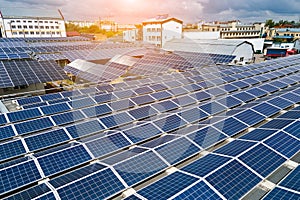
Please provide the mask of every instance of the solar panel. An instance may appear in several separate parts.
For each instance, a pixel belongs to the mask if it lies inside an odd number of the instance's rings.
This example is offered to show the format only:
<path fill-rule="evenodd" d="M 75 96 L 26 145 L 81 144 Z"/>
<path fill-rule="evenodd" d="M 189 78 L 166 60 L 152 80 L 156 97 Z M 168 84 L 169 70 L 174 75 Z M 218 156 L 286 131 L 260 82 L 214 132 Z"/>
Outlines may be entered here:
<path fill-rule="evenodd" d="M 180 138 L 175 140 L 174 140 L 160 147 L 154 149 L 162 156 L 162 157 L 168 161 L 168 163 L 172 164 L 172 165 L 182 161 L 193 155 L 194 155 L 200 151 L 200 148 L 195 145 L 185 138 Z"/>
<path fill-rule="evenodd" d="M 212 125 L 216 128 L 228 135 L 231 136 L 235 135 L 247 129 L 248 127 L 248 126 L 241 122 L 231 117 Z"/>
<path fill-rule="evenodd" d="M 131 186 L 156 174 L 161 171 L 167 167 L 167 164 L 162 161 L 156 154 L 151 151 L 148 151 L 130 159 L 124 161 L 115 165 L 114 164 L 114 168 L 123 179 L 129 186 Z"/>
<path fill-rule="evenodd" d="M 137 143 L 144 140 L 151 138 L 158 135 L 162 133 L 162 132 L 151 123 L 147 123 L 139 126 L 134 127 L 124 131 L 124 133 L 132 142 Z"/>
<path fill-rule="evenodd" d="M 0 161 L 17 156 L 19 156 L 26 153 L 26 151 L 21 141 L 22 140 L 17 140 L 13 141 L 5 143 L 1 143 L 0 146 Z"/>
<path fill-rule="evenodd" d="M 274 129 L 278 129 L 278 130 L 283 128 L 287 126 L 289 124 L 293 122 L 293 120 L 276 119 L 275 119 L 271 120 L 273 121 L 270 121 L 267 123 L 261 126 L 261 128 Z"/>
<path fill-rule="evenodd" d="M 41 176 L 34 162 L 33 161 L 29 161 L 18 165 L 12 166 L 8 168 L 2 169 L 0 171 L 0 179 L 2 182 L 2 187 L 0 187 L 0 193 L 3 194 L 13 190 L 15 190 L 21 187 L 29 184 L 39 180 L 40 178 L 41 180 Z"/>
<path fill-rule="evenodd" d="M 251 171 L 241 164 L 235 160 L 227 164 L 206 178 L 207 181 L 222 194 L 225 198 L 230 199 L 238 199 L 240 198 L 261 181 L 261 178 L 259 177 Z"/>
<path fill-rule="evenodd" d="M 235 140 L 231 142 L 214 151 L 214 153 L 222 154 L 235 157 L 236 156 L 237 156 L 243 152 L 244 152 L 251 147 L 256 144 L 255 142 L 251 142 L 238 140 Z"/>
<path fill-rule="evenodd" d="M 100 118 L 100 121 L 108 128 L 112 128 L 114 127 L 123 125 L 133 121 L 132 117 L 127 114 L 128 113 L 122 112 L 124 113 L 120 113 L 104 117 Z"/>
<path fill-rule="evenodd" d="M 209 115 L 203 111 L 198 108 L 190 108 L 192 109 L 188 109 L 179 113 L 178 114 L 185 120 L 190 123 L 193 123 L 204 119 L 208 117 Z"/>
<path fill-rule="evenodd" d="M 300 198 L 300 194 L 299 193 L 291 192 L 293 191 L 288 191 L 288 190 L 276 187 L 277 188 L 275 188 L 263 198 L 265 199 L 264 200 L 282 199 L 298 199 Z"/>
<path fill-rule="evenodd" d="M 132 144 L 122 135 L 123 134 L 117 133 L 115 134 L 109 135 L 86 143 L 86 145 L 92 154 L 97 158 L 99 158 L 100 157 L 121 149 L 130 145 Z"/>
<path fill-rule="evenodd" d="M 187 135 L 188 137 L 189 138 L 203 148 L 207 148 L 225 139 L 226 137 L 224 134 L 212 127 L 208 127 L 196 131 Z"/>
<path fill-rule="evenodd" d="M 286 161 L 286 159 L 281 156 L 268 148 L 261 144 L 259 144 L 259 145 L 253 148 L 239 157 L 240 160 L 242 161 L 261 175 L 261 176 L 265 177 L 267 176 L 273 171 Z"/>
<path fill-rule="evenodd" d="M 258 112 L 258 113 L 262 114 L 267 117 L 269 117 L 279 112 L 280 110 L 280 109 L 269 104 L 265 103 L 262 103 L 252 108 L 253 110 Z"/>
<path fill-rule="evenodd" d="M 194 185 L 187 190 L 186 190 L 176 197 L 175 196 L 174 200 L 187 199 L 208 199 L 220 200 L 221 199 L 207 184 L 202 181 Z"/>
<path fill-rule="evenodd" d="M 261 141 L 270 136 L 276 132 L 278 131 L 276 130 L 260 129 L 256 129 L 246 134 L 239 138 L 242 139 L 257 141 Z"/>
<path fill-rule="evenodd" d="M 250 126 L 252 126 L 261 122 L 267 118 L 262 115 L 258 113 L 251 110 L 247 110 L 245 111 L 244 111 L 234 116 L 236 118 Z"/>
<path fill-rule="evenodd" d="M 49 118 L 48 117 L 46 118 L 41 118 L 29 121 L 27 121 L 20 123 L 14 125 L 19 135 L 22 135 L 32 133 L 34 132 L 44 130 L 53 127 L 53 124 Z"/>
<path fill-rule="evenodd" d="M 75 111 L 66 112 L 61 114 L 53 115 L 51 117 L 57 126 L 58 125 L 62 125 L 74 122 L 85 119 L 85 117 L 79 110 L 75 110 Z"/>
<path fill-rule="evenodd" d="M 21 121 L 42 116 L 41 112 L 36 108 L 32 108 L 34 109 L 30 109 L 19 111 L 7 113 L 7 116 L 10 122 L 14 122 Z"/>
<path fill-rule="evenodd" d="M 192 176 L 179 172 L 175 172 L 170 175 L 163 178 L 142 189 L 137 192 L 139 194 L 147 199 L 159 199 L 163 197 L 167 199 L 173 196 L 181 191 L 194 183 L 200 179 L 198 179 Z"/>
<path fill-rule="evenodd" d="M 62 151 L 57 152 L 47 155 L 38 158 L 38 161 L 46 177 L 63 171 L 67 169 L 69 169 L 84 163 L 92 159 L 90 155 L 88 153 L 83 146 L 79 145 Z"/>
<path fill-rule="evenodd" d="M 296 154 L 300 149 L 300 141 L 293 137 L 281 131 L 280 131 L 270 138 L 263 142 L 278 152 L 289 158 L 290 158 Z"/>
<path fill-rule="evenodd" d="M 27 199 L 32 199 L 47 193 L 51 191 L 51 189 L 44 183 L 39 185 L 38 185 L 23 191 L 19 193 L 13 195 L 5 199 L 10 200 Z"/>
<path fill-rule="evenodd" d="M 125 189 L 124 185 L 121 182 L 117 177 L 112 171 L 111 169 L 104 169 L 99 172 L 86 177 L 82 179 L 79 179 L 70 184 L 58 189 L 58 193 L 61 199 L 102 199 L 107 198 L 118 192 Z"/>
<path fill-rule="evenodd" d="M 54 145 L 59 144 L 63 142 L 67 141 L 70 139 L 62 128 L 57 130 L 49 131 L 44 133 L 25 138 L 25 141 L 30 151 L 34 151 L 39 149 L 48 147 Z"/>
<path fill-rule="evenodd" d="M 72 125 L 67 127 L 66 129 L 73 138 L 77 138 L 92 134 L 99 132 L 105 129 L 104 128 L 101 124 L 100 124 L 98 120 L 91 120 L 93 121 L 89 121 Z"/>
<path fill-rule="evenodd" d="M 180 128 L 181 127 L 187 124 L 186 123 L 186 122 L 178 116 L 176 115 L 172 115 L 164 118 L 161 118 L 157 120 L 156 119 L 153 123 L 157 126 L 162 130 L 165 132 L 173 131 Z"/>
<path fill-rule="evenodd" d="M 57 104 L 45 106 L 40 107 L 40 108 L 44 114 L 49 115 L 57 113 L 64 112 L 72 109 L 70 107 L 67 103 L 60 103 L 58 104 Z"/>

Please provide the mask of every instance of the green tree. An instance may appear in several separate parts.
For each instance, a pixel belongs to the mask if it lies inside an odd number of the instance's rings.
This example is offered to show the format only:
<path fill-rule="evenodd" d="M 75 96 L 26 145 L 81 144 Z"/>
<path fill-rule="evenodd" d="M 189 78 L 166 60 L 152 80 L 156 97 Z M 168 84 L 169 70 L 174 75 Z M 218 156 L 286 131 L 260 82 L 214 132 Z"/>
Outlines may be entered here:
<path fill-rule="evenodd" d="M 266 20 L 265 26 L 271 28 L 273 28 L 275 26 L 275 22 L 271 19 L 267 19 L 269 20 Z"/>

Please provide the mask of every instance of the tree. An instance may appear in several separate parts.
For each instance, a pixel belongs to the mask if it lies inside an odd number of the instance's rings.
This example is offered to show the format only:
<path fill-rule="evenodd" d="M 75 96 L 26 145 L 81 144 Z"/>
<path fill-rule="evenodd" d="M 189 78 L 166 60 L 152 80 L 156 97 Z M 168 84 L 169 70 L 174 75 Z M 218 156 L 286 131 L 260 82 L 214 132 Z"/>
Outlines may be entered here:
<path fill-rule="evenodd" d="M 275 26 L 275 22 L 271 19 L 267 19 L 269 20 L 266 20 L 265 26 L 271 28 L 273 28 Z"/>

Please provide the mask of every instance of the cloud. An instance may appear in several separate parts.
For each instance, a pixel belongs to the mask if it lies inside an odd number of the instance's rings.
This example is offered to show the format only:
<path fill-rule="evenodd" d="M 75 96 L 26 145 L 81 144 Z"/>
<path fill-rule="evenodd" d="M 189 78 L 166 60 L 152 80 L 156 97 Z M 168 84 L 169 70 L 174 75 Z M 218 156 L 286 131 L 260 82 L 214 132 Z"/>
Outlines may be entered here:
<path fill-rule="evenodd" d="M 152 0 L 82 0 L 0 0 L 1 7 L 11 6 L 12 7 L 28 7 L 48 9 L 52 9 L 54 10 L 61 9 L 66 19 L 78 19 L 85 20 L 111 18 L 121 23 L 137 23 L 154 16 L 158 14 L 163 14 L 168 13 L 173 16 L 177 17 L 187 22 L 195 22 L 203 19 L 207 21 L 218 20 L 225 20 L 238 19 L 248 21 L 263 21 L 267 18 L 272 18 L 276 20 L 283 19 L 297 19 L 300 12 L 300 0 L 294 0 L 223 0 Z"/>

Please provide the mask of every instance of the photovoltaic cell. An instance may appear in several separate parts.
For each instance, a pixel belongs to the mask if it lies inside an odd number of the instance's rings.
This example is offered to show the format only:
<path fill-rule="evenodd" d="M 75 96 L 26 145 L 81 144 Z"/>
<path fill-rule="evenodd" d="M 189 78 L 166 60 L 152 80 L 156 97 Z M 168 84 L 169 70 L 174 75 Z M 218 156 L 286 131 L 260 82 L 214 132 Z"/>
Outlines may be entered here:
<path fill-rule="evenodd" d="M 38 109 L 36 108 L 32 108 L 34 109 L 29 109 L 20 111 L 12 112 L 7 113 L 7 116 L 10 122 L 14 122 L 21 121 L 34 118 L 42 116 L 42 115 Z"/>
<path fill-rule="evenodd" d="M 296 167 L 286 178 L 283 179 L 285 180 L 281 181 L 279 185 L 286 188 L 294 190 L 299 192 L 300 190 L 300 166 Z"/>
<path fill-rule="evenodd" d="M 112 169 L 106 169 L 87 177 L 83 179 L 80 179 L 67 186 L 58 189 L 58 193 L 61 199 L 87 200 L 96 199 L 104 199 L 109 197 L 116 193 L 121 191 L 125 189 L 121 182 L 117 177 L 111 170 Z"/>
<path fill-rule="evenodd" d="M 88 135 L 102 131 L 105 128 L 96 120 L 91 120 L 93 121 L 89 121 L 78 124 L 75 124 L 66 128 L 67 130 L 73 138 L 77 138 Z"/>
<path fill-rule="evenodd" d="M 228 135 L 231 136 L 235 135 L 247 129 L 248 127 L 246 125 L 239 121 L 231 117 L 212 125 L 216 128 Z"/>
<path fill-rule="evenodd" d="M 7 126 L 0 127 L 0 140 L 6 139 L 11 137 L 15 136 L 14 130 L 13 130 L 11 125 Z"/>
<path fill-rule="evenodd" d="M 34 120 L 22 122 L 22 123 L 15 124 L 15 127 L 19 135 L 22 135 L 38 131 L 50 128 L 53 126 L 54 126 L 50 119 L 48 117 L 46 118 L 42 118 Z"/>
<path fill-rule="evenodd" d="M 0 161 L 17 156 L 19 156 L 26 153 L 26 151 L 20 139 L 15 141 L 9 142 L 1 144 L 0 145 Z"/>
<path fill-rule="evenodd" d="M 206 178 L 209 183 L 215 188 L 227 199 L 238 199 L 240 198 L 249 191 L 261 181 L 261 178 L 260 178 L 244 166 L 235 160 L 228 164 L 218 170 Z"/>
<path fill-rule="evenodd" d="M 286 159 L 276 153 L 268 148 L 261 144 L 260 144 L 249 151 L 240 156 L 239 159 L 242 161 L 257 172 L 264 177 L 268 176 L 273 171 L 286 161 Z"/>
<path fill-rule="evenodd" d="M 84 148 L 84 147 L 80 145 L 68 149 L 51 154 L 38 158 L 38 161 L 45 175 L 47 176 L 55 174 L 65 170 L 79 165 L 92 159 L 91 157 Z"/>
<path fill-rule="evenodd" d="M 235 140 L 231 142 L 214 151 L 214 153 L 222 154 L 232 156 L 234 157 L 240 154 L 245 151 L 257 143 L 252 142 L 237 140 Z"/>
<path fill-rule="evenodd" d="M 267 118 L 259 114 L 258 113 L 251 110 L 247 110 L 245 111 L 244 111 L 234 116 L 236 118 L 242 121 L 247 124 L 247 125 L 252 126 L 261 122 Z"/>
<path fill-rule="evenodd" d="M 184 174 L 180 172 L 175 172 L 170 175 L 163 178 L 144 188 L 143 188 L 137 192 L 137 193 L 150 200 L 151 199 L 159 199 L 163 198 L 167 199 L 171 197 L 187 187 L 197 181 L 198 181 L 198 179 L 189 175 Z"/>
<path fill-rule="evenodd" d="M 278 131 L 276 130 L 260 129 L 256 129 L 246 134 L 239 138 L 242 139 L 257 141 L 261 141 L 270 136 L 276 132 Z"/>
<path fill-rule="evenodd" d="M 38 185 L 33 187 L 16 194 L 13 195 L 5 199 L 8 200 L 13 200 L 28 199 L 32 199 L 42 195 L 46 193 L 51 191 L 51 190 L 47 185 L 43 183 L 44 184 Z"/>
<path fill-rule="evenodd" d="M 73 122 L 75 122 L 80 120 L 85 119 L 85 117 L 79 110 L 75 110 L 75 111 L 66 112 L 61 114 L 53 115 L 51 117 L 55 123 L 56 125 L 60 125 L 67 124 Z"/>
<path fill-rule="evenodd" d="M 136 143 L 144 140 L 158 135 L 161 134 L 161 131 L 152 124 L 150 123 L 148 124 L 144 124 L 140 126 L 136 126 L 130 129 L 124 131 L 124 134 L 134 143 Z"/>
<path fill-rule="evenodd" d="M 290 134 L 291 134 L 299 139 L 300 139 L 300 122 L 298 121 L 296 121 L 296 122 L 290 125 L 286 128 L 283 130 L 286 132 Z"/>
<path fill-rule="evenodd" d="M 131 186 L 137 183 L 150 177 L 166 168 L 167 166 L 160 158 L 151 151 L 149 151 L 144 153 L 120 163 L 115 165 L 114 167 L 116 170 L 129 186 Z"/>
<path fill-rule="evenodd" d="M 264 197 L 264 200 L 268 200 L 281 199 L 289 199 L 291 200 L 296 199 L 300 199 L 300 195 L 299 193 L 295 193 L 291 191 L 285 190 L 277 187 L 275 188 L 269 193 Z"/>

